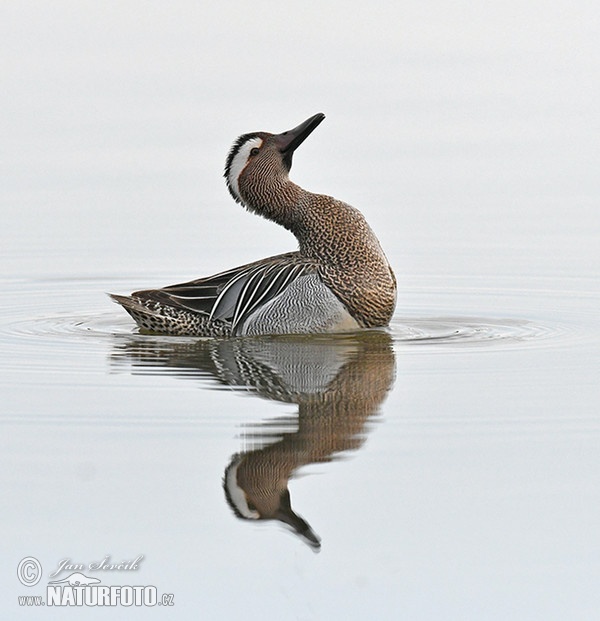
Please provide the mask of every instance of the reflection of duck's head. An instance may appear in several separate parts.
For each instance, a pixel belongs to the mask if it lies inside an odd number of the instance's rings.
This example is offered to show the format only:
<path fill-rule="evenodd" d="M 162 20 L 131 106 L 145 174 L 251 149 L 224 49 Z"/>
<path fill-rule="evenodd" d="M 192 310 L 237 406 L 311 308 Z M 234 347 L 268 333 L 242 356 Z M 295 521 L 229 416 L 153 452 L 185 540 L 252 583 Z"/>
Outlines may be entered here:
<path fill-rule="evenodd" d="M 289 526 L 309 545 L 317 551 L 320 547 L 320 540 L 306 521 L 292 510 L 289 491 L 287 487 L 287 479 L 278 472 L 277 464 L 264 462 L 260 471 L 253 467 L 247 467 L 246 460 L 247 455 L 235 455 L 226 470 L 223 481 L 223 485 L 227 501 L 238 518 L 253 520 L 277 520 Z"/>

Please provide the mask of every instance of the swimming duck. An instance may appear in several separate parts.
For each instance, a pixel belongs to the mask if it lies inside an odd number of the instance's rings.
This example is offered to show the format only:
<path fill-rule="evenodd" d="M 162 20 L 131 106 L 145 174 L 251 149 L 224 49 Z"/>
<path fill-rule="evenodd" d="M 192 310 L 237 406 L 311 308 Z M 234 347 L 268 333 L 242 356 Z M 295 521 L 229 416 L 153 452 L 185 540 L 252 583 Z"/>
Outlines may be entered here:
<path fill-rule="evenodd" d="M 123 306 L 143 331 L 163 334 L 201 336 L 232 336 L 278 334 L 331 333 L 386 326 L 392 317 L 396 300 L 396 279 L 377 238 L 361 213 L 355 208 L 330 196 L 309 192 L 292 182 L 289 177 L 294 152 L 324 119 L 325 115 L 318 112 L 293 129 L 277 134 L 258 132 L 244 134 L 235 141 L 227 157 L 224 176 L 231 196 L 250 211 L 279 224 L 295 234 L 299 247 L 297 251 L 269 257 L 211 276 L 167 287 L 134 292 L 129 296 L 111 295 L 112 299 Z"/>

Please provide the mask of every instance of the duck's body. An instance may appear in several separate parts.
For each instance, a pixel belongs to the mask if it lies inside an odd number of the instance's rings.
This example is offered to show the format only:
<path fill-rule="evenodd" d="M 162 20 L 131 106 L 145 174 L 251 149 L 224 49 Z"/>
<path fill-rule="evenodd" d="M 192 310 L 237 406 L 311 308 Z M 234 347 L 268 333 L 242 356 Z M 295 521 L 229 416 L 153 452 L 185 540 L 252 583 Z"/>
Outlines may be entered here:
<path fill-rule="evenodd" d="M 227 160 L 225 174 L 231 195 L 249 209 L 285 227 L 295 235 L 299 243 L 299 251 L 268 258 L 209 277 L 160 289 L 135 292 L 130 297 L 111 296 L 130 313 L 143 330 L 176 335 L 215 336 L 338 332 L 388 325 L 395 306 L 396 286 L 394 275 L 375 235 L 360 212 L 354 208 L 334 198 L 309 192 L 290 181 L 288 176 L 293 152 L 323 119 L 324 115 L 318 113 L 291 131 L 276 135 L 265 133 L 246 134 L 236 141 Z"/>

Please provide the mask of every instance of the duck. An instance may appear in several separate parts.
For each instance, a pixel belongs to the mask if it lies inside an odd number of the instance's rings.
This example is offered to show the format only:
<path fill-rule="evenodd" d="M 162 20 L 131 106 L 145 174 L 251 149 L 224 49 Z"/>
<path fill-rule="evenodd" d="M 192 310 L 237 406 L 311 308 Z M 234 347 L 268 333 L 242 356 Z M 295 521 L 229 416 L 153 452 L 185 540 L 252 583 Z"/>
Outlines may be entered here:
<path fill-rule="evenodd" d="M 295 151 L 326 117 L 318 112 L 294 128 L 277 134 L 262 131 L 243 134 L 234 142 L 227 156 L 224 175 L 229 192 L 235 201 L 250 211 L 282 226 L 294 235 L 298 243 L 298 250 L 269 257 L 206 277 L 157 289 L 137 291 L 127 295 L 108 294 L 132 316 L 142 333 L 205 337 L 226 337 L 349 332 L 388 326 L 396 305 L 396 278 L 377 237 L 360 211 L 352 206 L 331 196 L 310 192 L 291 181 L 289 176 Z"/>

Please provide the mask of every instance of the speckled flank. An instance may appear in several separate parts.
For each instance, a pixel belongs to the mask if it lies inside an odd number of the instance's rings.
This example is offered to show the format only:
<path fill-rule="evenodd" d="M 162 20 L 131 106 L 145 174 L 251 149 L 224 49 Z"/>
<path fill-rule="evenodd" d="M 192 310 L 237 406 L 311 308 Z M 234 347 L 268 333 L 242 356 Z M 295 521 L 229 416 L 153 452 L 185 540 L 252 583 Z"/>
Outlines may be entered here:
<path fill-rule="evenodd" d="M 223 336 L 255 334 L 331 332 L 388 325 L 392 316 L 396 300 L 396 281 L 391 268 L 374 233 L 358 210 L 332 197 L 308 192 L 290 181 L 288 174 L 291 167 L 293 152 L 323 119 L 325 115 L 317 114 L 292 130 L 275 135 L 262 132 L 246 134 L 237 139 L 229 153 L 225 169 L 226 182 L 233 198 L 250 210 L 285 227 L 295 235 L 299 244 L 299 251 L 272 257 L 210 277 L 161 289 L 136 292 L 129 297 L 111 296 L 123 306 L 143 330 L 168 334 L 206 336 Z"/>
<path fill-rule="evenodd" d="M 242 327 L 242 333 L 250 335 L 293 333 L 299 334 L 333 332 L 359 329 L 359 325 L 327 286 L 323 282 L 317 273 L 312 273 L 295 279 L 282 293 L 259 308 L 248 318 Z M 305 302 L 310 299 L 310 306 Z"/>

